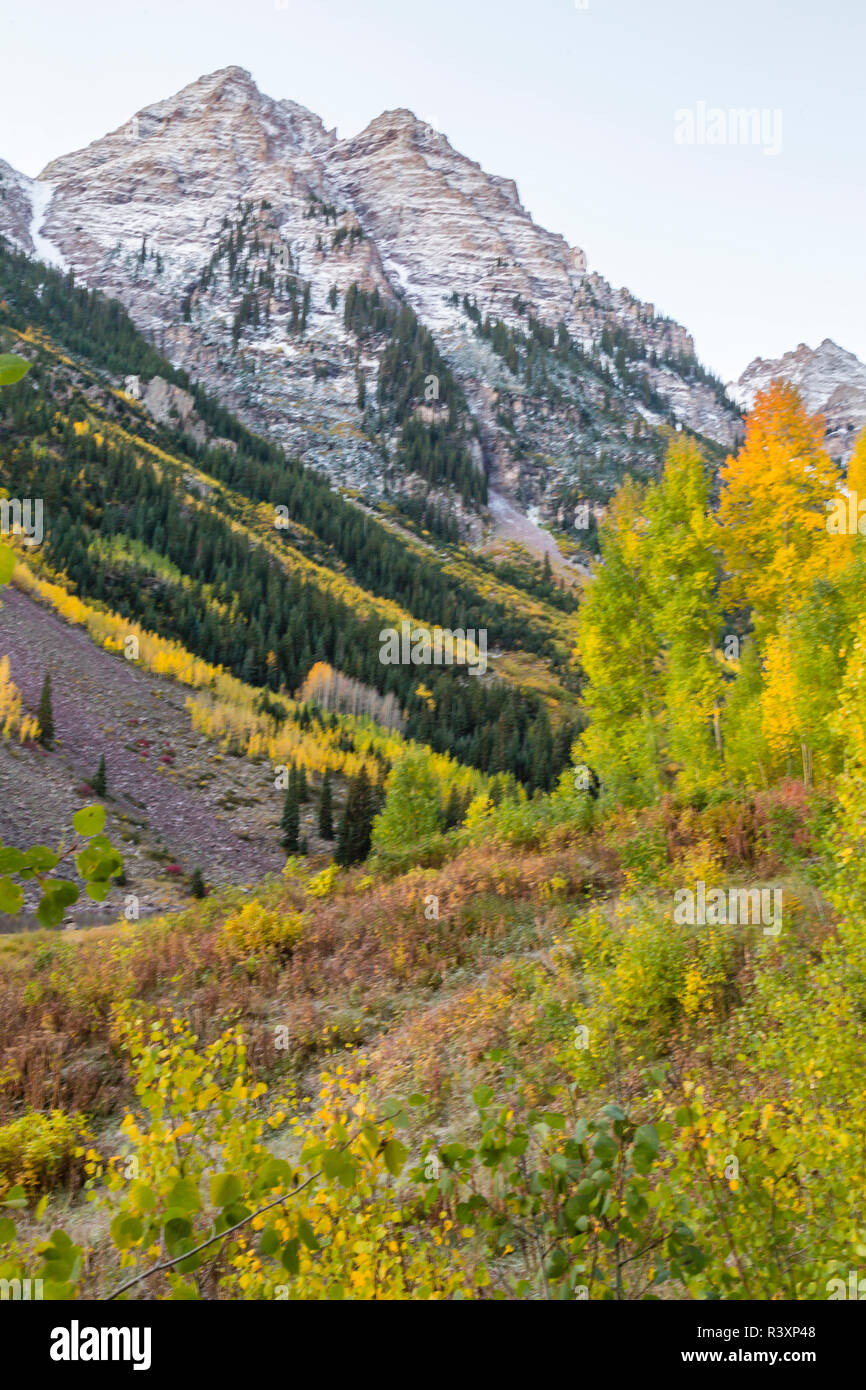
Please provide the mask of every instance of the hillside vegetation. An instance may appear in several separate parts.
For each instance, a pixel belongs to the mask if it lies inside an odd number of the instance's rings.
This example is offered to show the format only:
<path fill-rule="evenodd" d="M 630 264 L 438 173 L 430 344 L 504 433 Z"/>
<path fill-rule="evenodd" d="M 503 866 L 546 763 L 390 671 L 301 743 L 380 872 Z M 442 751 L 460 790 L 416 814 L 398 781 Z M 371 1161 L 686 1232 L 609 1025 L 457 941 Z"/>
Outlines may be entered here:
<path fill-rule="evenodd" d="M 73 459 L 78 482 L 64 549 L 81 598 L 34 565 L 17 580 L 117 651 L 138 622 L 139 661 L 190 687 L 194 726 L 245 754 L 340 778 L 342 826 L 333 857 L 296 852 L 297 822 L 284 817 L 286 863 L 260 884 L 220 889 L 176 913 L 62 934 L 46 930 L 0 938 L 0 1276 L 44 1278 L 47 1296 L 260 1299 L 827 1299 L 865 1257 L 866 1101 L 862 1065 L 866 1003 L 866 621 L 862 613 L 863 540 L 856 523 L 866 457 L 864 436 L 844 478 L 825 453 L 822 429 L 791 388 L 775 385 L 757 400 L 741 450 L 714 476 L 693 439 L 674 439 L 657 480 L 624 482 L 599 528 L 601 558 L 576 613 L 523 590 L 545 620 L 510 657 L 556 665 L 554 632 L 574 638 L 563 668 L 581 673 L 580 728 L 560 724 L 561 757 L 539 730 L 547 696 L 505 680 L 420 683 L 428 721 L 409 712 L 404 732 L 294 698 L 287 678 L 298 647 L 276 635 L 274 680 L 249 645 L 264 591 L 280 606 L 277 575 L 319 565 L 331 578 L 305 580 L 323 605 L 361 577 L 329 566 L 286 541 L 269 539 L 241 514 L 258 500 L 190 454 L 181 466 L 217 491 L 208 496 L 162 490 L 178 461 L 158 441 L 123 445 L 106 410 L 99 430 L 91 407 L 26 434 L 38 397 L 21 402 L 24 381 L 9 392 L 19 471 L 47 452 L 46 473 Z M 74 865 L 97 897 L 119 869 L 98 801 L 74 827 L 88 841 Z M 20 879 L 56 894 L 51 857 L 4 849 L 4 901 Z M 333 673 L 389 693 L 348 650 L 312 681 L 324 700 L 359 696 Z M 226 567 L 199 572 L 191 538 Z M 371 612 L 407 598 L 368 589 Z M 304 621 L 331 616 L 339 638 L 344 611 L 310 608 Z M 499 603 L 478 592 L 479 610 L 494 629 Z M 256 609 L 253 562 L 264 564 Z"/>

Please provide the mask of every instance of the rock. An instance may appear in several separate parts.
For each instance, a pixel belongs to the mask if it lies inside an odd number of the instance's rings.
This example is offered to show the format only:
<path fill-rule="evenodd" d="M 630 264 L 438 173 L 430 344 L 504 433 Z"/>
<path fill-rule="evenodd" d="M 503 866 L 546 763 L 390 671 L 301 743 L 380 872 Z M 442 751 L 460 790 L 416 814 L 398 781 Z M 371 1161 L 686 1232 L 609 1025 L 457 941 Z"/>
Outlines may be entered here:
<path fill-rule="evenodd" d="M 374 402 L 383 344 L 359 344 L 343 325 L 344 295 L 353 282 L 391 303 L 406 301 L 430 331 L 464 390 L 478 425 L 481 460 L 496 483 L 556 511 L 556 488 L 593 464 L 602 492 L 649 453 L 638 429 L 669 414 L 727 446 L 735 442 L 738 412 L 687 367 L 695 348 L 687 331 L 586 268 L 586 252 L 537 224 L 523 207 L 514 180 L 489 174 L 409 110 L 386 111 L 352 139 L 338 140 L 316 115 L 293 101 L 268 98 L 243 68 L 228 67 L 199 79 L 85 148 L 52 161 L 35 182 L 0 165 L 7 197 L 0 201 L 0 229 L 27 252 L 70 265 L 79 279 L 122 301 L 137 324 L 175 364 L 183 367 L 249 424 L 367 499 L 378 500 L 391 488 L 412 492 L 411 477 L 382 467 L 383 451 L 395 455 L 394 432 L 370 430 L 358 404 L 358 371 L 364 374 L 368 401 Z M 521 405 L 518 438 L 489 406 L 490 390 L 515 398 L 526 390 L 488 343 L 479 339 L 463 305 L 463 295 L 511 328 L 527 330 L 529 313 L 555 331 L 561 321 L 584 348 L 598 347 L 604 333 L 628 335 L 639 370 L 664 404 L 661 415 L 645 409 L 612 358 L 605 359 L 611 382 L 576 383 L 573 401 L 553 411 L 530 398 Z M 178 419 L 199 438 L 204 437 L 187 392 L 157 377 L 132 386 L 155 419 Z M 305 333 L 299 332 L 297 300 L 309 298 Z M 602 436 L 608 456 L 607 473 L 598 468 Z"/>
<path fill-rule="evenodd" d="M 809 412 L 823 414 L 826 420 L 826 445 L 832 457 L 847 463 L 859 432 L 866 426 L 866 367 L 853 353 L 846 351 L 828 337 L 814 350 L 803 343 L 777 360 L 754 359 L 735 382 L 729 385 L 729 392 L 745 411 L 751 409 L 758 391 L 764 390 L 776 379 L 788 381 L 797 387 Z"/>

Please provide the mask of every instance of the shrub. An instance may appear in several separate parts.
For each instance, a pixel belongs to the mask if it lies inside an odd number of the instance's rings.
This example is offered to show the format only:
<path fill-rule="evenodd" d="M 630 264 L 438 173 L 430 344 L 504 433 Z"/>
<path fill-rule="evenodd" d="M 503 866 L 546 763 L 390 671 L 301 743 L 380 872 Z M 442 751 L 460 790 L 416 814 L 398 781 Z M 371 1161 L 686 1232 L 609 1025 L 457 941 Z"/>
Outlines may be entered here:
<path fill-rule="evenodd" d="M 233 959 L 242 960 L 259 957 L 282 959 L 291 954 L 292 948 L 300 938 L 303 930 L 303 919 L 299 913 L 292 911 L 281 913 L 265 909 L 260 902 L 250 902 L 224 921 L 220 934 L 221 942 Z"/>
<path fill-rule="evenodd" d="M 12 1187 L 21 1186 L 29 1198 L 49 1189 L 77 1171 L 76 1157 L 82 1141 L 90 1138 L 81 1113 L 69 1114 L 57 1108 L 48 1115 L 32 1110 L 0 1128 L 0 1197 Z"/>

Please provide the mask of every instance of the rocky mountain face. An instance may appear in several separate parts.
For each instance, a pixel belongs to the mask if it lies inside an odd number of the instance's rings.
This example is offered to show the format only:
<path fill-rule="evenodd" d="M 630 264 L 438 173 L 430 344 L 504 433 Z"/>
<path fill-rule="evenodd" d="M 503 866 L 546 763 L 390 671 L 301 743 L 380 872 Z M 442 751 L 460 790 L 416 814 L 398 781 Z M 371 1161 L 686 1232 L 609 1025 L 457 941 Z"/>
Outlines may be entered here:
<path fill-rule="evenodd" d="M 486 519 L 487 488 L 567 530 L 579 499 L 603 500 L 624 472 L 653 469 L 661 447 L 658 426 L 677 423 L 727 448 L 737 439 L 740 417 L 721 386 L 700 367 L 687 331 L 587 269 L 585 253 L 532 222 L 512 181 L 489 175 L 408 111 L 385 112 L 353 139 L 340 140 L 303 106 L 263 95 L 245 70 L 233 66 L 202 78 L 176 95 L 140 111 L 123 127 L 51 164 L 33 181 L 0 162 L 0 234 L 31 255 L 66 266 L 88 285 L 122 301 L 139 327 L 169 356 L 254 427 L 369 499 L 440 501 L 476 536 Z"/>
<path fill-rule="evenodd" d="M 803 343 L 777 360 L 754 359 L 736 382 L 729 385 L 729 393 L 745 411 L 750 409 L 758 391 L 766 389 L 773 380 L 783 379 L 798 387 L 808 411 L 823 413 L 826 421 L 826 443 L 831 456 L 844 462 L 849 458 L 858 434 L 866 425 L 866 366 L 858 358 L 829 339 L 825 339 L 815 350 Z"/>

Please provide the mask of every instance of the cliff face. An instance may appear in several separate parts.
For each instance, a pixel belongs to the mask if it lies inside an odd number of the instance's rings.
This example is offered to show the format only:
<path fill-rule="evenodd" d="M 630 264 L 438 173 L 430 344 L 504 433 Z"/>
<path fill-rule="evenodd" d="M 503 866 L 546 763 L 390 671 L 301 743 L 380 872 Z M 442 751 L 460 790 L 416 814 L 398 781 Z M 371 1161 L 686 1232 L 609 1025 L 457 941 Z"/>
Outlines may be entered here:
<path fill-rule="evenodd" d="M 386 112 L 352 140 L 339 141 L 305 107 L 261 94 L 247 71 L 231 66 L 134 115 L 127 124 L 84 149 L 52 161 L 35 182 L 0 164 L 0 232 L 28 253 L 66 265 L 88 284 L 122 300 L 139 327 L 254 427 L 272 435 L 343 485 L 376 499 L 387 491 L 431 494 L 420 474 L 400 469 L 399 422 L 383 407 L 378 387 L 388 333 L 359 335 L 343 321 L 346 292 L 353 283 L 389 306 L 408 306 L 427 329 L 466 397 L 455 421 L 478 468 L 485 468 L 493 486 L 566 526 L 577 494 L 603 497 L 624 470 L 651 468 L 658 451 L 655 426 L 675 420 L 730 448 L 739 427 L 738 411 L 699 369 L 689 333 L 586 269 L 585 253 L 532 222 L 512 181 L 486 173 L 408 111 Z M 431 402 L 415 402 L 424 428 L 434 429 L 437 410 L 450 406 L 430 383 Z M 473 524 L 447 487 L 439 495 Z"/>
<path fill-rule="evenodd" d="M 750 409 L 758 392 L 767 388 L 772 381 L 778 379 L 789 381 L 798 388 L 809 411 L 822 413 L 825 417 L 827 448 L 834 458 L 845 461 L 850 457 L 857 435 L 866 425 L 866 366 L 858 358 L 829 339 L 825 339 L 815 350 L 801 343 L 796 349 L 775 360 L 755 358 L 736 381 L 729 386 L 729 394 L 746 410 Z"/>

